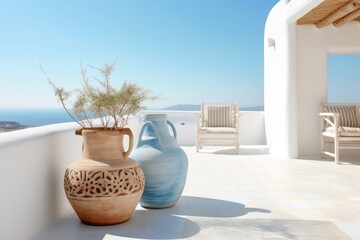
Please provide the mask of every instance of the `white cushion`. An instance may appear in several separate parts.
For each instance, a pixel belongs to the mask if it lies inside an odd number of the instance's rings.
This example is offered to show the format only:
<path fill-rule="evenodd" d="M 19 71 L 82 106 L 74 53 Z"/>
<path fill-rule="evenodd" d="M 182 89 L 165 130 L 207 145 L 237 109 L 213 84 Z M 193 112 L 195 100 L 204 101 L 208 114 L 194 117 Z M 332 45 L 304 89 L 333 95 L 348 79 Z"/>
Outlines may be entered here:
<path fill-rule="evenodd" d="M 199 127 L 199 132 L 202 133 L 206 133 L 223 134 L 234 134 L 236 133 L 236 129 L 235 128 L 223 127 L 201 127 L 200 129 Z"/>
<path fill-rule="evenodd" d="M 340 126 L 338 129 L 339 135 L 345 137 L 360 137 L 360 128 L 348 127 Z M 335 127 L 327 127 L 325 130 L 326 132 L 331 133 L 335 133 L 334 128 Z"/>

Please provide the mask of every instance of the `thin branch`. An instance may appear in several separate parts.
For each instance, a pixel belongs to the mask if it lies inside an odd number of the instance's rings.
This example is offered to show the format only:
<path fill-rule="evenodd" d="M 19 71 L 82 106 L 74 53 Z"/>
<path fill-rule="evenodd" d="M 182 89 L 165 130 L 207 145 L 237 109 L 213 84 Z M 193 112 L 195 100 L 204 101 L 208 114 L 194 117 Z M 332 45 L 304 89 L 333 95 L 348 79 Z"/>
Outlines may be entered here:
<path fill-rule="evenodd" d="M 140 105 L 145 101 L 158 99 L 156 96 L 152 96 L 150 91 L 142 89 L 142 88 L 135 84 L 124 82 L 120 88 L 118 89 L 113 88 L 110 83 L 111 77 L 116 61 L 111 64 L 105 63 L 104 67 L 100 68 L 89 65 L 88 66 L 98 71 L 103 76 L 100 78 L 94 77 L 90 78 L 97 82 L 97 87 L 91 85 L 85 68 L 80 64 L 82 80 L 82 89 L 76 89 L 72 92 L 67 92 L 63 89 L 58 87 L 52 82 L 43 69 L 41 65 L 40 66 L 46 77 L 49 83 L 53 86 L 55 93 L 63 107 L 70 117 L 75 121 L 83 128 L 89 126 L 93 129 L 93 119 L 90 119 L 89 113 L 93 117 L 100 118 L 101 123 L 104 128 L 108 128 L 112 125 L 112 129 L 121 129 L 128 124 L 129 116 L 144 108 Z M 67 108 L 65 104 L 71 93 L 76 92 L 76 100 L 74 101 L 72 110 L 73 114 Z M 113 120 L 115 124 L 110 124 Z"/>
<path fill-rule="evenodd" d="M 39 62 L 39 65 L 42 71 L 46 77 L 49 84 L 53 86 L 56 95 L 57 95 L 62 106 L 69 116 L 82 127 L 83 127 L 83 125 L 75 119 L 72 115 L 68 110 L 65 104 L 65 96 L 64 98 L 62 89 L 58 88 L 55 84 L 50 78 L 43 68 L 41 64 Z"/>

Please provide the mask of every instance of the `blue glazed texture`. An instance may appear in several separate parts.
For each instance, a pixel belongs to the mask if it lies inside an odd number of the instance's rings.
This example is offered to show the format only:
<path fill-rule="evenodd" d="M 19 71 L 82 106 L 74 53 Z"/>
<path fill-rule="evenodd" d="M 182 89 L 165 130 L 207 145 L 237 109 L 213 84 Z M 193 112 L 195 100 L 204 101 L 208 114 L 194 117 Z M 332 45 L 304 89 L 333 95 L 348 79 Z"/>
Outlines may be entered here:
<path fill-rule="evenodd" d="M 178 145 L 176 138 L 176 132 L 175 128 L 171 122 L 167 121 L 166 114 L 153 114 L 144 116 L 144 123 L 140 132 L 139 141 L 136 148 L 132 153 L 130 157 L 139 162 L 143 170 L 145 177 L 145 188 L 140 203 L 143 207 L 154 208 L 163 208 L 175 205 L 182 193 L 185 185 L 188 167 L 188 160 L 186 154 Z M 173 136 L 170 134 L 168 124 L 172 128 Z"/>

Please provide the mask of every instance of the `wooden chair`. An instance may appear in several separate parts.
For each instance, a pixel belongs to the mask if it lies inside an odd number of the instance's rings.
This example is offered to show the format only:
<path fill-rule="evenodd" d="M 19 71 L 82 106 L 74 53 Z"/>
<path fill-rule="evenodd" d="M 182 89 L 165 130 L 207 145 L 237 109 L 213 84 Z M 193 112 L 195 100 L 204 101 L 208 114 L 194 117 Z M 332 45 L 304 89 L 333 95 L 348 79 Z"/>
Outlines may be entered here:
<path fill-rule="evenodd" d="M 201 106 L 201 112 L 197 114 L 197 139 L 196 143 L 197 147 L 197 153 L 203 146 L 203 139 L 229 140 L 233 139 L 235 143 L 235 148 L 238 154 L 239 152 L 239 115 L 238 111 L 239 107 L 238 104 L 204 104 L 204 102 Z"/>
<path fill-rule="evenodd" d="M 335 163 L 338 164 L 340 160 L 339 157 L 339 153 L 340 149 L 360 149 L 360 125 L 359 110 L 360 104 L 326 104 L 322 103 L 320 109 L 320 114 L 321 122 L 320 120 L 321 134 L 321 153 L 332 157 L 335 159 Z M 330 143 L 334 145 L 334 151 L 330 152 L 325 150 L 325 144 Z"/>

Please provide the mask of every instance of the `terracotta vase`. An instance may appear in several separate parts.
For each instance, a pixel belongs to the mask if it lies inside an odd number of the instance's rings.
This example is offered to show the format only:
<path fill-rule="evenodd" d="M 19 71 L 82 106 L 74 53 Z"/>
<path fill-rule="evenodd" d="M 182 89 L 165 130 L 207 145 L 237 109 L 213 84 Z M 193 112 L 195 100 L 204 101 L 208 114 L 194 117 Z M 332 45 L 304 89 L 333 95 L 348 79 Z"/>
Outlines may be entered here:
<path fill-rule="evenodd" d="M 71 205 L 82 222 L 92 225 L 109 225 L 124 222 L 130 219 L 142 195 L 144 188 L 144 175 L 140 165 L 135 161 L 128 157 L 133 147 L 133 135 L 130 129 L 127 128 L 119 130 L 104 130 L 103 128 L 83 129 L 76 131 L 76 135 L 83 135 L 83 143 L 82 158 L 69 165 L 65 173 L 64 182 L 65 193 Z M 129 135 L 129 147 L 127 151 L 124 150 L 124 135 Z"/>

